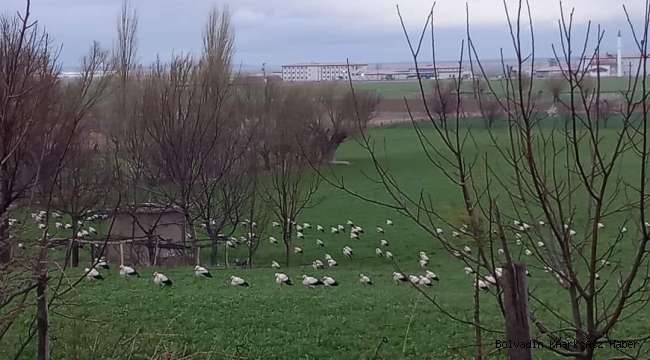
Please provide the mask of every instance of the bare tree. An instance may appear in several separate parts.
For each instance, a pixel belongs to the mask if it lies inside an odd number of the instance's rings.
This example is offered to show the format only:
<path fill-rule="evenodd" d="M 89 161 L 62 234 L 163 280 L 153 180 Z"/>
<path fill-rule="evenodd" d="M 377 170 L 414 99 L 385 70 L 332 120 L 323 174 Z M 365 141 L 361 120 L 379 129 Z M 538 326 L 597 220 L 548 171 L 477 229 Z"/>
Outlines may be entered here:
<path fill-rule="evenodd" d="M 95 43 L 89 54 L 82 61 L 80 78 L 70 81 L 60 81 L 55 54 L 50 52 L 51 44 L 48 36 L 30 19 L 30 4 L 28 0 L 25 13 L 12 18 L 0 17 L 0 83 L 1 114 L 2 130 L 0 134 L 2 153 L 0 181 L 3 203 L 0 274 L 0 311 L 0 337 L 5 335 L 19 315 L 27 309 L 26 298 L 35 291 L 35 313 L 30 330 L 24 343 L 18 349 L 17 358 L 26 345 L 36 336 L 38 340 L 37 352 L 39 359 L 50 359 L 49 307 L 60 294 L 58 285 L 50 294 L 49 245 L 48 228 L 55 184 L 81 123 L 101 97 L 108 81 L 109 69 L 105 54 Z M 39 239 L 28 239 L 19 227 L 10 235 L 8 231 L 8 212 L 10 207 L 28 195 L 36 195 L 39 187 L 49 185 L 49 189 L 39 201 L 45 209 L 36 216 L 44 229 Z M 17 259 L 12 259 L 12 240 L 23 245 L 18 249 L 31 249 L 19 253 Z M 63 279 L 59 275 L 59 286 Z"/>
<path fill-rule="evenodd" d="M 486 128 L 491 129 L 494 125 L 496 121 L 504 115 L 502 108 L 499 102 L 490 96 L 485 96 L 480 98 L 479 108 L 481 116 L 484 120 Z"/>
<path fill-rule="evenodd" d="M 58 71 L 55 61 L 55 54 L 51 53 L 49 38 L 30 20 L 29 3 L 24 14 L 13 17 L 1 16 L 0 22 L 0 122 L 2 129 L 0 133 L 0 267 L 4 268 L 11 260 L 12 245 L 9 238 L 8 227 L 9 210 L 16 201 L 25 195 L 34 184 L 38 165 L 39 145 L 42 135 L 47 132 L 43 114 L 50 105 L 56 86 Z"/>
<path fill-rule="evenodd" d="M 214 9 L 209 16 L 203 38 L 204 48 L 200 59 L 196 60 L 190 56 L 177 56 L 168 64 L 158 61 L 140 76 L 138 94 L 129 115 L 129 138 L 127 148 L 130 167 L 141 178 L 137 180 L 140 188 L 163 203 L 170 203 L 183 209 L 195 254 L 197 246 L 197 239 L 194 227 L 199 216 L 205 215 L 206 211 L 195 211 L 197 195 L 203 199 L 216 197 L 215 191 L 220 191 L 219 183 L 231 166 L 230 158 L 220 164 L 214 164 L 214 154 L 220 150 L 225 150 L 224 156 L 237 157 L 224 146 L 219 149 L 220 142 L 238 137 L 233 132 L 236 128 L 229 117 L 232 105 L 231 64 L 233 45 L 233 36 L 228 12 Z M 213 204 L 205 205 L 201 210 L 214 209 Z M 213 223 L 211 218 L 201 222 L 208 226 Z"/>
<path fill-rule="evenodd" d="M 527 75 L 535 73 L 536 62 L 534 29 L 529 4 L 523 0 L 515 3 L 514 9 L 504 2 L 515 59 L 513 68 L 503 64 L 504 93 L 501 97 L 488 78 L 473 41 L 468 14 L 467 36 L 462 48 L 459 64 L 466 60 L 484 78 L 491 94 L 501 107 L 507 126 L 504 137 L 490 136 L 491 146 L 498 150 L 499 160 L 477 152 L 467 140 L 475 136 L 471 128 L 459 126 L 465 118 L 460 111 L 447 111 L 445 104 L 454 103 L 460 109 L 462 100 L 459 91 L 437 91 L 438 102 L 432 102 L 422 89 L 421 98 L 433 130 L 430 135 L 410 116 L 427 163 L 458 187 L 466 221 L 462 223 L 444 216 L 425 188 L 414 193 L 402 188 L 399 178 L 377 158 L 372 138 L 362 133 L 360 142 L 370 155 L 376 168 L 376 181 L 384 187 L 390 201 L 374 199 L 350 188 L 338 177 L 321 174 L 329 183 L 360 198 L 391 208 L 407 216 L 441 245 L 453 257 L 474 272 L 473 312 L 469 316 L 449 313 L 435 298 L 423 293 L 436 307 L 452 319 L 473 326 L 475 339 L 474 358 L 483 359 L 489 355 L 484 338 L 503 331 L 480 317 L 486 306 L 482 298 L 488 294 L 494 297 L 496 310 L 508 321 L 512 297 L 504 300 L 504 290 L 518 274 L 510 272 L 525 265 L 554 282 L 557 291 L 545 292 L 532 288 L 519 301 L 529 298 L 531 312 L 520 329 L 526 329 L 529 321 L 534 334 L 519 334 L 552 353 L 578 359 L 593 359 L 607 347 L 621 358 L 637 359 L 648 357 L 643 345 L 650 340 L 647 334 L 625 335 L 617 331 L 629 324 L 632 318 L 647 309 L 650 299 L 647 295 L 650 266 L 647 249 L 650 238 L 647 220 L 647 195 L 648 121 L 647 56 L 642 56 L 630 86 L 623 92 L 624 102 L 618 115 L 622 119 L 620 127 L 608 134 L 613 141 L 605 143 L 600 125 L 610 112 L 600 111 L 601 89 L 600 73 L 590 78 L 589 65 L 598 61 L 603 31 L 587 24 L 587 38 L 576 48 L 572 10 L 568 16 L 563 9 L 559 23 L 561 49 L 554 49 L 568 89 L 567 97 L 556 99 L 566 115 L 566 121 L 555 123 L 539 105 L 540 96 L 535 87 L 537 80 Z M 435 64 L 435 37 L 432 9 L 419 40 L 414 43 L 403 28 L 416 67 L 426 33 L 430 30 Z M 647 55 L 650 3 L 646 2 L 642 31 L 637 31 L 625 10 L 639 52 Z M 632 178 L 619 171 L 622 160 L 639 171 Z M 615 348 L 623 340 L 636 343 L 633 349 Z M 562 296 L 568 306 L 557 308 L 556 298 Z M 604 236 L 605 227 L 614 228 L 613 236 Z M 632 255 L 621 257 L 623 248 Z M 456 100 L 444 101 L 452 93 Z M 459 238 L 449 236 L 448 228 Z M 486 290 L 485 295 L 479 293 L 479 288 Z"/>
<path fill-rule="evenodd" d="M 318 158 L 313 160 L 318 163 L 334 161 L 336 151 L 341 144 L 350 137 L 354 137 L 366 129 L 370 120 L 374 117 L 376 108 L 379 102 L 379 98 L 374 92 L 366 91 L 357 91 L 354 97 L 350 90 L 344 91 L 334 84 L 326 84 L 315 88 L 315 94 L 317 105 L 317 115 L 310 125 L 313 147 L 318 149 Z"/>
<path fill-rule="evenodd" d="M 306 131 L 310 122 L 317 115 L 311 92 L 296 86 L 275 87 L 273 97 L 273 105 L 271 115 L 266 118 L 264 125 L 267 129 L 263 134 L 265 138 L 265 151 L 263 155 L 269 167 L 267 171 L 268 179 L 262 183 L 260 194 L 271 210 L 280 225 L 285 252 L 285 264 L 289 266 L 293 243 L 294 226 L 297 218 L 310 203 L 318 188 L 320 182 L 319 177 L 311 173 L 309 166 L 309 159 L 315 159 L 314 149 L 309 147 L 308 131 Z"/>
<path fill-rule="evenodd" d="M 432 94 L 430 95 L 428 100 L 430 111 L 440 117 L 453 116 L 459 109 L 461 102 L 459 101 L 460 97 L 460 88 L 457 84 L 461 81 L 453 79 L 454 80 L 444 80 L 446 81 L 435 80 Z"/>
<path fill-rule="evenodd" d="M 552 76 L 547 79 L 545 85 L 548 90 L 552 96 L 554 105 L 560 100 L 560 96 L 562 92 L 565 88 L 567 84 L 565 80 L 562 76 Z"/>
<path fill-rule="evenodd" d="M 94 214 L 97 209 L 101 209 L 111 202 L 110 198 L 113 190 L 113 168 L 112 154 L 106 152 L 106 148 L 101 151 L 95 139 L 91 139 L 86 127 L 81 127 L 72 139 L 68 150 L 68 154 L 61 165 L 59 176 L 55 178 L 54 184 L 45 183 L 40 187 L 44 191 L 54 190 L 51 207 L 59 214 L 65 215 L 70 219 L 69 228 L 71 243 L 69 251 L 72 266 L 76 268 L 79 264 L 79 243 L 75 240 L 78 236 L 81 224 Z M 91 258 L 94 258 L 94 246 L 90 246 Z M 58 226 L 62 225 L 58 222 Z"/>

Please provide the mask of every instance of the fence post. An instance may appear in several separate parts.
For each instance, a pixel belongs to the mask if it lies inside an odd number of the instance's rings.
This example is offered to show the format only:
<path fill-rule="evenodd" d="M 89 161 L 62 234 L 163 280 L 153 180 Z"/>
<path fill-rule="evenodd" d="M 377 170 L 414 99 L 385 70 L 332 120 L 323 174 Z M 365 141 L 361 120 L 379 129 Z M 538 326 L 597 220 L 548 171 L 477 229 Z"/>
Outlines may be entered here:
<path fill-rule="evenodd" d="M 506 331 L 507 339 L 509 343 L 508 352 L 508 360 L 532 360 L 532 349 L 534 346 L 531 339 L 530 333 L 528 303 L 527 284 L 526 268 L 525 264 L 519 263 L 511 263 L 503 265 L 503 280 L 500 285 L 503 289 L 505 311 Z"/>

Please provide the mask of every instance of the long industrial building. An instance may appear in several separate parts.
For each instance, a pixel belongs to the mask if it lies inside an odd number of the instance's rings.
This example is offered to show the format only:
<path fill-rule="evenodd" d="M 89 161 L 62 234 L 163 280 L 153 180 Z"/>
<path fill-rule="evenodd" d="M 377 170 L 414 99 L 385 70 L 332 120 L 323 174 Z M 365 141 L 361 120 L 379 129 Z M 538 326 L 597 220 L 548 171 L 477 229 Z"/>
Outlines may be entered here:
<path fill-rule="evenodd" d="M 304 81 L 331 81 L 348 79 L 348 68 L 353 77 L 359 77 L 367 68 L 369 64 L 353 63 L 355 64 L 339 63 L 298 63 L 300 64 L 282 65 L 282 79 L 285 81 L 299 82 Z"/>

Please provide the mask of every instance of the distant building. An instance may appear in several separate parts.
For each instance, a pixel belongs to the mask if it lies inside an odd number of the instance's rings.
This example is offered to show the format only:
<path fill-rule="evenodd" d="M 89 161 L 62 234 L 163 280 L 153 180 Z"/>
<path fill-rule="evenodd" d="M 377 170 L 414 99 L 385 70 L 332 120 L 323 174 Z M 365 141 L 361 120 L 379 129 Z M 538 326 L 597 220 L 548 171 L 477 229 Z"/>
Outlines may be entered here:
<path fill-rule="evenodd" d="M 463 68 L 457 65 L 453 66 L 444 66 L 438 65 L 434 67 L 433 65 L 426 65 L 420 66 L 417 69 L 413 67 L 409 69 L 409 78 L 417 78 L 418 72 L 421 78 L 436 79 L 441 80 L 458 78 L 465 79 L 469 79 L 473 77 L 471 71 L 463 69 Z"/>
<path fill-rule="evenodd" d="M 282 80 L 293 82 L 320 81 L 331 81 L 348 79 L 348 68 L 353 78 L 363 77 L 365 69 L 366 71 L 369 64 L 354 63 L 356 64 L 338 63 L 299 63 L 301 64 L 282 65 Z"/>

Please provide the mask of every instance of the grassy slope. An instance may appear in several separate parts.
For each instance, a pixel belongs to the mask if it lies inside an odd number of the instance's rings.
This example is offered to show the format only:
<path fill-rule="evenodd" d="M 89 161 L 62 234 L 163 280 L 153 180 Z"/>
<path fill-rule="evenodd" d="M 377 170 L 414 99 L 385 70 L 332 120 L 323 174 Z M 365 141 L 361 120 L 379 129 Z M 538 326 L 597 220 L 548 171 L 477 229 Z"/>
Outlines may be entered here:
<path fill-rule="evenodd" d="M 455 358 L 459 350 L 463 355 L 471 352 L 471 327 L 451 321 L 423 299 L 419 303 L 404 347 L 405 333 L 419 295 L 413 289 L 394 285 L 391 280 L 392 265 L 374 256 L 374 249 L 382 237 L 391 241 L 390 249 L 406 271 L 418 271 L 416 261 L 419 249 L 432 254 L 431 269 L 440 275 L 442 282 L 429 291 L 448 309 L 464 317 L 470 316 L 472 287 L 460 264 L 442 253 L 436 243 L 411 224 L 387 210 L 350 197 L 323 185 L 320 205 L 305 212 L 303 221 L 329 226 L 345 222 L 348 217 L 366 228 L 367 233 L 362 240 L 349 240 L 346 235 L 316 234 L 313 229 L 298 243 L 306 250 L 304 255 L 293 259 L 305 265 L 328 252 L 340 261 L 339 269 L 316 272 L 306 265 L 283 269 L 298 281 L 302 273 L 332 274 L 342 283 L 339 288 L 310 290 L 299 286 L 289 289 L 278 289 L 273 282 L 272 270 L 267 267 L 272 259 L 281 260 L 281 247 L 264 243 L 258 258 L 259 268 L 253 271 L 221 270 L 215 272 L 215 279 L 207 282 L 196 282 L 187 268 L 163 270 L 176 281 L 174 288 L 159 290 L 146 278 L 127 283 L 119 279 L 114 268 L 107 274 L 108 280 L 95 284 L 83 283 L 67 301 L 72 304 L 66 310 L 81 318 L 87 317 L 93 321 L 84 323 L 58 316 L 53 316 L 54 351 L 58 358 L 94 358 L 83 351 L 93 348 L 107 358 L 123 354 L 132 347 L 140 356 L 165 351 L 193 353 L 212 352 L 214 358 L 235 358 L 236 353 L 247 359 L 348 359 L 371 358 L 384 336 L 389 341 L 378 350 L 384 359 Z M 462 219 L 457 189 L 441 177 L 439 171 L 423 166 L 423 158 L 411 129 L 405 126 L 372 130 L 378 140 L 386 139 L 390 158 L 388 164 L 406 188 L 413 193 L 423 187 L 430 190 L 434 201 L 446 216 Z M 372 197 L 383 198 L 383 190 L 361 175 L 373 173 L 367 155 L 353 142 L 344 145 L 338 154 L 338 159 L 351 161 L 353 165 L 337 169 L 352 187 Z M 566 310 L 564 294 L 557 291 L 548 275 L 536 270 L 530 282 L 538 294 L 548 299 L 555 309 Z M 650 331 L 647 314 L 641 313 L 630 320 L 622 333 L 637 334 Z M 484 321 L 501 328 L 491 297 L 483 296 Z M 232 289 L 224 284 L 230 274 L 239 274 L 254 285 L 249 289 Z M 494 159 L 495 153 L 483 131 L 475 136 L 480 150 Z M 623 217 L 609 219 L 603 233 L 614 236 Z M 356 281 L 361 271 L 373 277 L 376 286 L 364 288 Z M 393 227 L 383 226 L 387 232 L 383 237 L 372 230 L 389 217 L 396 221 Z M 354 248 L 356 256 L 352 261 L 344 260 L 340 249 L 347 244 Z M 0 343 L 0 358 L 5 358 L 13 348 Z M 315 247 L 315 237 L 321 237 L 327 244 L 325 250 Z M 638 171 L 632 166 L 623 169 L 631 176 Z M 536 358 L 554 358 L 550 354 L 538 354 Z M 17 341 L 16 336 L 9 336 L 9 345 Z M 604 137 L 613 135 L 613 131 L 605 131 Z M 143 269 L 143 273 L 150 274 L 154 269 Z M 26 358 L 33 358 L 31 350 Z"/>

